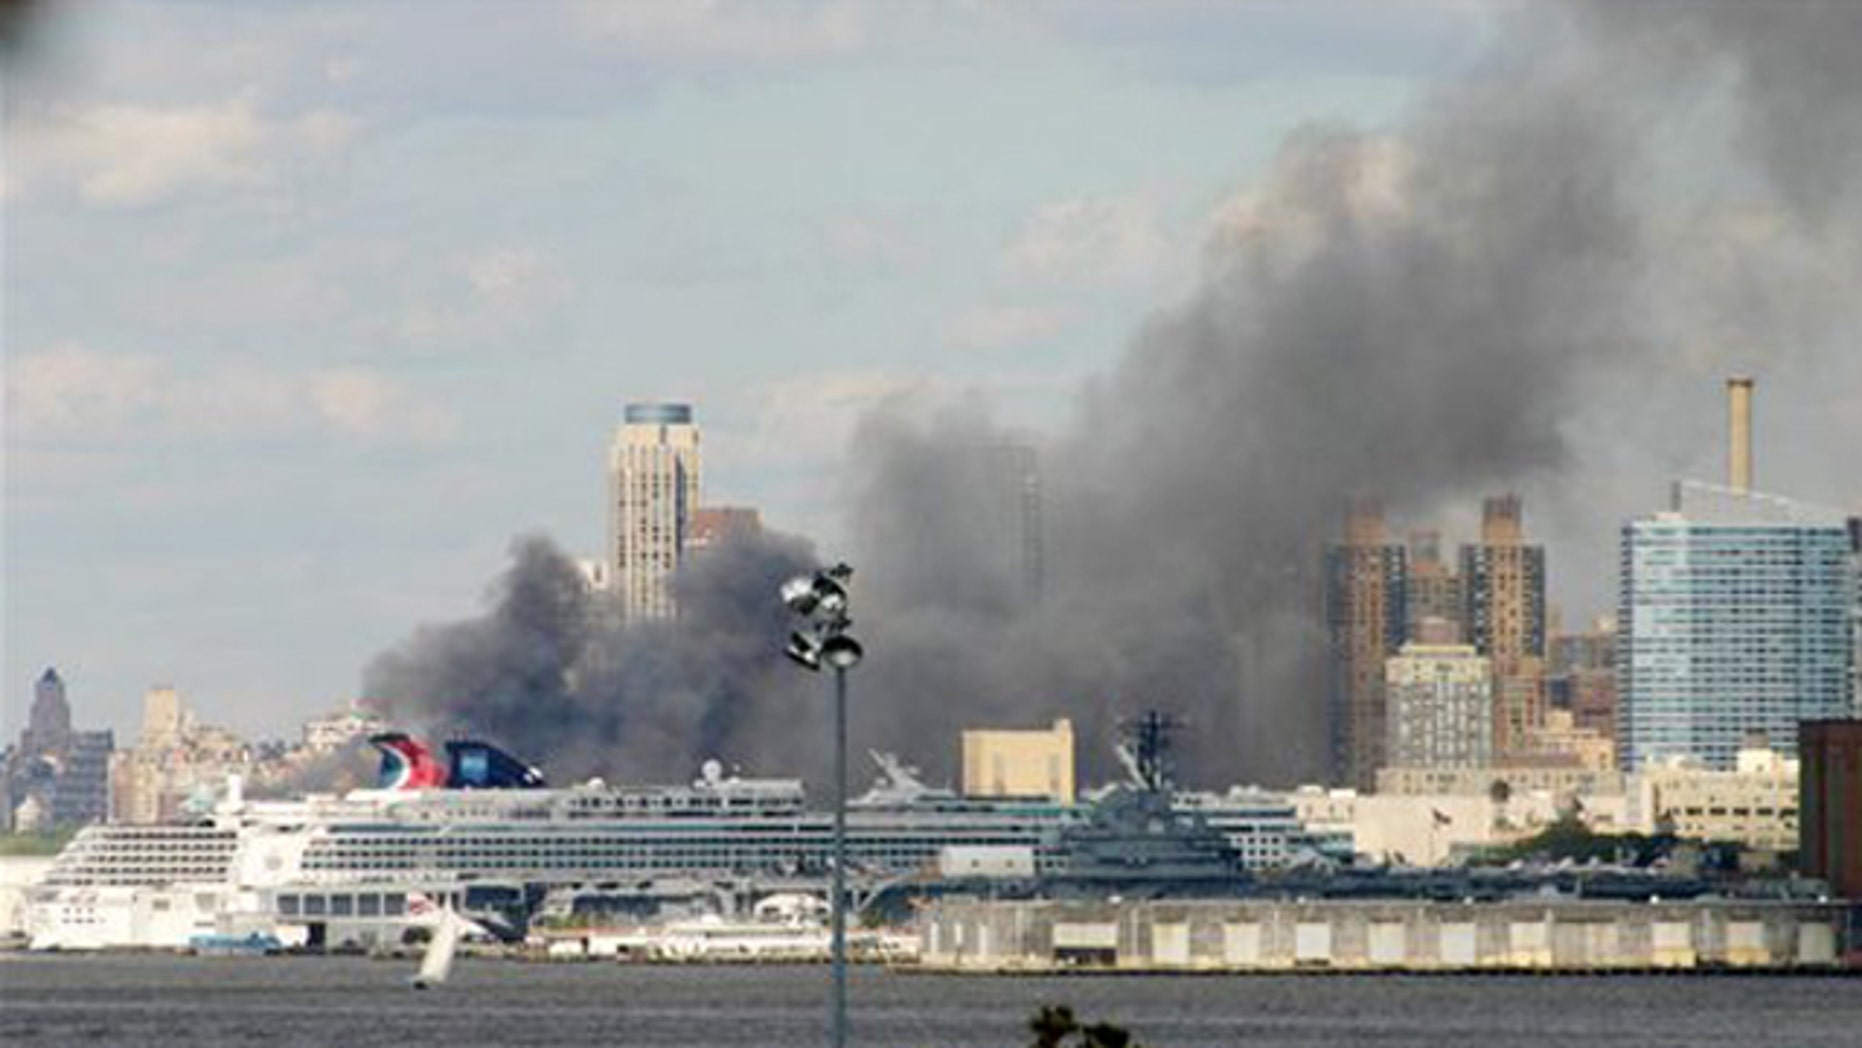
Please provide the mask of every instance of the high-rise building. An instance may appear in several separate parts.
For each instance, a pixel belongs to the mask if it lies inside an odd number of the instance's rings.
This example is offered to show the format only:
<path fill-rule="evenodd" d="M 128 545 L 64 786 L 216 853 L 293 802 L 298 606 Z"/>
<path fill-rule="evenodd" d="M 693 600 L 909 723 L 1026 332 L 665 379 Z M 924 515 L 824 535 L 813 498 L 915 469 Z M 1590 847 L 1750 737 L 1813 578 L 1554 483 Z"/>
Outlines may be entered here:
<path fill-rule="evenodd" d="M 138 747 L 147 750 L 168 750 L 178 747 L 188 728 L 188 716 L 179 694 L 172 686 L 158 685 L 145 692 L 142 724 Z"/>
<path fill-rule="evenodd" d="M 692 514 L 699 504 L 701 467 L 700 436 L 689 405 L 674 403 L 633 403 L 626 406 L 609 454 L 610 575 L 623 617 L 630 621 L 671 617 L 676 611 L 670 580 L 683 557 Z"/>
<path fill-rule="evenodd" d="M 35 684 L 33 703 L 18 745 L 0 765 L 6 811 L 0 811 L 0 823 L 11 821 L 43 828 L 80 826 L 107 818 L 109 795 L 109 764 L 115 741 L 111 731 L 75 731 L 64 681 L 53 667 L 46 669 Z M 27 818 L 20 819 L 20 805 L 26 805 Z"/>
<path fill-rule="evenodd" d="M 1862 716 L 1862 516 L 1851 516 L 1847 522 L 1852 550 L 1857 551 L 1852 557 L 1853 592 L 1854 602 L 1851 612 L 1852 630 L 1852 673 L 1851 692 L 1854 716 Z"/>
<path fill-rule="evenodd" d="M 1549 707 L 1569 711 L 1576 729 L 1593 731 L 1612 740 L 1616 735 L 1617 689 L 1615 666 L 1616 652 L 1616 631 L 1614 617 L 1604 616 L 1599 618 L 1591 630 L 1577 633 L 1555 633 L 1550 637 L 1547 665 L 1547 698 Z"/>
<path fill-rule="evenodd" d="M 115 749 L 113 731 L 105 730 L 72 732 L 63 753 L 63 763 L 58 775 L 51 809 L 53 824 L 60 826 L 80 826 L 108 820 L 110 799 L 110 762 Z"/>
<path fill-rule="evenodd" d="M 1619 757 L 1629 771 L 1652 759 L 1686 755 L 1718 768 L 1730 767 L 1743 736 L 1757 729 L 1785 748 L 1795 746 L 1799 721 L 1851 715 L 1855 682 L 1856 540 L 1842 514 L 1748 491 L 1685 482 L 1677 485 L 1673 509 L 1627 523 L 1622 532 L 1619 657 Z"/>
<path fill-rule="evenodd" d="M 1463 607 L 1462 620 L 1468 642 L 1493 662 L 1495 687 L 1494 748 L 1497 760 L 1531 749 L 1531 734 L 1543 722 L 1545 665 L 1545 558 L 1543 546 L 1526 543 L 1521 499 L 1512 494 L 1484 500 L 1480 541 L 1460 547 L 1460 560 Z"/>
<path fill-rule="evenodd" d="M 1488 767 L 1492 760 L 1492 664 L 1469 644 L 1427 644 L 1414 642 L 1404 644 L 1396 655 L 1385 662 L 1385 698 L 1388 715 L 1388 767 L 1444 769 Z"/>
<path fill-rule="evenodd" d="M 1465 611 L 1460 577 L 1451 565 L 1442 559 L 1440 533 L 1435 531 L 1419 531 L 1410 533 L 1407 570 L 1407 621 L 1405 637 L 1412 642 L 1421 640 L 1425 619 L 1448 624 L 1456 637 L 1447 643 L 1460 643 L 1466 636 L 1461 622 Z"/>
<path fill-rule="evenodd" d="M 1826 881 L 1836 895 L 1850 899 L 1862 899 L 1862 719 L 1845 718 L 1801 723 L 1800 728 L 1799 868 L 1804 875 Z"/>
<path fill-rule="evenodd" d="M 1038 600 L 1044 587 L 1044 543 L 1042 513 L 1042 488 L 1038 454 L 1034 447 L 1024 443 L 1005 441 L 990 446 L 984 453 L 987 467 L 985 480 L 991 491 L 985 525 L 994 532 L 1007 564 L 1007 571 L 1018 583 L 1023 600 Z"/>
<path fill-rule="evenodd" d="M 27 729 L 22 737 L 20 749 L 24 752 L 33 753 L 62 750 L 71 739 L 71 711 L 68 703 L 65 684 L 55 668 L 48 667 L 35 684 L 33 701 L 30 711 Z"/>
<path fill-rule="evenodd" d="M 132 749 L 118 752 L 110 763 L 110 812 L 114 822 L 140 824 L 168 821 L 197 813 L 225 788 L 228 774 L 250 775 L 257 754 L 251 745 L 227 729 L 199 722 L 173 686 L 158 686 L 145 693 L 144 720 L 137 745 Z"/>
<path fill-rule="evenodd" d="M 1328 708 L 1335 777 L 1360 789 L 1373 789 L 1377 770 L 1385 765 L 1388 731 L 1384 691 L 1385 663 L 1402 643 L 1406 627 L 1406 553 L 1402 545 L 1389 541 L 1380 505 L 1371 500 L 1356 500 L 1347 512 L 1344 541 L 1327 547 L 1325 554 L 1325 609 L 1330 642 Z"/>
<path fill-rule="evenodd" d="M 760 514 L 755 508 L 735 506 L 698 507 L 691 516 L 685 548 L 688 553 L 695 554 L 724 542 L 752 537 L 760 533 L 762 529 Z"/>

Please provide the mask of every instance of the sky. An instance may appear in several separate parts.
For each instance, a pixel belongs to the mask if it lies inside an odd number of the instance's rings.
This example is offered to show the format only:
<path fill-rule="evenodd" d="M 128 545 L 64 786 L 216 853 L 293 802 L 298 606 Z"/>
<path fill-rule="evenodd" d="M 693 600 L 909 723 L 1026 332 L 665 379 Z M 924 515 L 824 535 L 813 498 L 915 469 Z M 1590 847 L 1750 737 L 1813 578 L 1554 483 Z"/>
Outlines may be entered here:
<path fill-rule="evenodd" d="M 837 465 L 858 414 L 897 390 L 986 391 L 1007 417 L 1041 426 L 1064 413 L 1079 376 L 1111 359 L 1146 313 L 1182 293 L 1211 213 L 1303 122 L 1386 120 L 1424 78 L 1468 60 L 1485 29 L 1462 5 L 1252 5 L 1237 11 L 1099 6 L 415 2 L 382 4 L 87 3 L 52 7 L 6 72 L 5 264 L 6 432 L 4 730 L 17 728 L 43 665 L 61 668 L 81 722 L 132 731 L 144 688 L 171 682 L 206 719 L 267 736 L 356 697 L 362 664 L 421 622 L 470 609 L 516 534 L 541 530 L 591 554 L 602 541 L 604 450 L 626 400 L 689 399 L 706 433 L 707 501 L 758 505 L 772 524 L 834 543 Z"/>
<path fill-rule="evenodd" d="M 172 683 L 205 720 L 270 737 L 357 697 L 364 665 L 420 624 L 468 613 L 520 534 L 543 532 L 592 555 L 604 532 L 604 453 L 625 401 L 668 398 L 693 402 L 705 438 L 706 502 L 757 505 L 770 524 L 836 547 L 848 440 L 860 415 L 901 391 L 988 398 L 998 420 L 1045 430 L 1069 417 L 1082 381 L 1112 365 L 1149 316 L 1190 294 L 1218 215 L 1264 173 L 1290 132 L 1329 125 L 1374 129 L 1399 117 L 1429 85 L 1475 64 L 1509 6 L 1461 2 L 1160 4 L 414 2 L 394 3 L 72 3 L 52 6 L 5 68 L 4 203 L 5 489 L 3 732 L 16 731 L 43 666 L 64 673 L 79 723 L 133 733 L 144 688 Z M 1715 471 L 1718 386 L 1706 380 L 1678 394 L 1686 439 L 1624 471 L 1590 505 L 1589 558 L 1604 561 L 1620 514 L 1657 499 L 1661 476 Z M 1816 426 L 1858 402 L 1801 376 L 1780 385 L 1811 419 L 1776 460 L 1808 496 L 1850 499 Z M 1636 424 L 1573 436 L 1586 455 L 1635 457 Z M 1573 605 L 1601 611 L 1610 582 L 1579 587 Z"/>

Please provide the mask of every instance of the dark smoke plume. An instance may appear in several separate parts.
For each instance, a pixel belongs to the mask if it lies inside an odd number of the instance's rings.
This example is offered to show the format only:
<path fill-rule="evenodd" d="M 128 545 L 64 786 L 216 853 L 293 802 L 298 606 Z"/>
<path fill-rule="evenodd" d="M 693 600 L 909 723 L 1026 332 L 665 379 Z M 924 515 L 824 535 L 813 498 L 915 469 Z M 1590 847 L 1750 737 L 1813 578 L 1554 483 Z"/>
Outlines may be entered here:
<path fill-rule="evenodd" d="M 1188 716 L 1191 769 L 1206 781 L 1290 781 L 1326 770 L 1317 558 L 1350 494 L 1379 494 L 1397 515 L 1426 516 L 1493 490 L 1549 481 L 1571 463 L 1570 433 L 1587 401 L 1614 387 L 1619 407 L 1672 360 L 1671 347 L 1767 327 L 1769 316 L 1743 302 L 1777 292 L 1755 257 L 1729 274 L 1747 297 L 1728 307 L 1708 275 L 1686 268 L 1699 253 L 1698 226 L 1677 233 L 1670 195 L 1690 200 L 1684 226 L 1719 203 L 1676 156 L 1703 155 L 1740 188 L 1739 204 L 1809 228 L 1835 273 L 1854 272 L 1852 240 L 1826 237 L 1829 223 L 1852 234 L 1862 126 L 1862 68 L 1851 52 L 1862 35 L 1862 5 L 1609 4 L 1527 9 L 1485 66 L 1435 91 L 1404 126 L 1384 133 L 1314 126 L 1290 138 L 1262 184 L 1237 197 L 1215 225 L 1199 290 L 1146 324 L 1117 368 L 1085 391 L 1076 425 L 1046 448 L 1046 595 L 1038 605 L 1006 612 L 974 598 L 973 567 L 992 557 L 991 539 L 963 526 L 969 484 L 949 450 L 999 436 L 975 406 L 924 418 L 890 404 L 867 420 L 856 450 L 855 524 L 875 608 L 867 674 L 887 703 L 867 729 L 878 737 L 935 738 L 968 724 L 1037 723 L 1064 713 L 1084 722 L 1088 758 L 1111 733 L 1111 719 L 1153 704 Z M 1657 133 L 1696 114 L 1698 96 L 1730 109 L 1721 140 Z M 1700 301 L 1730 315 L 1700 316 Z"/>
<path fill-rule="evenodd" d="M 378 657 L 366 672 L 366 691 L 390 719 L 415 725 L 436 735 L 467 734 L 504 744 L 560 781 L 596 774 L 636 781 L 675 781 L 689 776 L 705 756 L 769 771 L 813 766 L 819 721 L 823 711 L 818 691 L 780 656 L 790 623 L 774 594 L 781 580 L 813 566 L 811 551 L 797 540 L 767 534 L 729 538 L 692 561 L 674 580 L 682 614 L 675 620 L 623 627 L 599 598 L 587 593 L 574 564 L 549 540 L 532 536 L 514 544 L 512 565 L 491 589 L 486 613 L 472 620 L 421 629 L 402 647 Z"/>
<path fill-rule="evenodd" d="M 256 799 L 295 798 L 310 793 L 341 793 L 372 786 L 376 781 L 380 761 L 376 751 L 362 739 L 355 739 L 328 752 L 286 763 L 268 762 L 269 773 L 256 776 L 245 785 L 246 796 Z"/>
<path fill-rule="evenodd" d="M 1316 559 L 1349 495 L 1379 495 L 1397 517 L 1426 517 L 1504 487 L 1556 493 L 1580 443 L 1601 421 L 1632 435 L 1663 371 L 1685 352 L 1699 375 L 1745 344 L 1814 344 L 1857 316 L 1850 301 L 1862 254 L 1857 187 L 1862 144 L 1862 3 L 1526 4 L 1478 68 L 1431 91 L 1396 128 L 1309 127 L 1291 137 L 1262 181 L 1237 194 L 1213 224 L 1198 290 L 1144 324 L 1119 364 L 1086 387 L 1072 428 L 1039 442 L 992 422 L 985 406 L 884 405 L 861 425 L 849 480 L 857 628 L 870 654 L 855 676 L 854 743 L 895 749 L 947 776 L 960 727 L 1075 718 L 1091 775 L 1104 774 L 1113 719 L 1156 705 L 1188 717 L 1188 770 L 1203 782 L 1289 781 L 1325 770 Z M 547 542 L 525 541 L 484 618 L 422 632 L 371 667 L 369 692 L 401 715 L 497 738 L 563 775 L 680 776 L 707 754 L 817 777 L 819 685 L 776 661 L 786 623 L 770 594 L 777 579 L 812 562 L 801 544 L 775 539 L 720 554 L 679 580 L 686 613 L 678 622 L 619 631 L 592 618 L 571 566 Z M 1044 474 L 1040 592 L 1014 586 L 989 448 L 1038 442 Z"/>

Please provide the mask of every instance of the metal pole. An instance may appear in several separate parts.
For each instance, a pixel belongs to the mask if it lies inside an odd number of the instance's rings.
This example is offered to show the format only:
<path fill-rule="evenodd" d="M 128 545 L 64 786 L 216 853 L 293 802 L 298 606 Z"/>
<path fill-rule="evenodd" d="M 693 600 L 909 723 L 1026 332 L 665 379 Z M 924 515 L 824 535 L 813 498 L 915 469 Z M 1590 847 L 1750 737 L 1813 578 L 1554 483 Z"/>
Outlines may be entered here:
<path fill-rule="evenodd" d="M 832 1017 L 832 1048 L 844 1048 L 846 1041 L 846 991 L 847 969 L 846 944 L 846 887 L 845 883 L 847 779 L 846 670 L 837 666 L 835 670 L 835 735 L 834 758 L 835 798 L 831 911 Z"/>

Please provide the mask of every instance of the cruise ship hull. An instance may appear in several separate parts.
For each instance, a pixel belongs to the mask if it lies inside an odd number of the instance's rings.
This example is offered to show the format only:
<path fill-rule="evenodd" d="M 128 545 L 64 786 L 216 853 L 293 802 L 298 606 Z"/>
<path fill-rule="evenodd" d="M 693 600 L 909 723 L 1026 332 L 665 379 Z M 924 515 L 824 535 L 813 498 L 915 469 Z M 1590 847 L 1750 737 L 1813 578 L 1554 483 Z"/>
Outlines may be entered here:
<path fill-rule="evenodd" d="M 439 909 L 450 909 L 520 933 L 532 918 L 619 915 L 646 920 L 738 911 L 771 892 L 798 891 L 824 896 L 831 871 L 831 814 L 809 807 L 799 781 L 713 778 L 686 786 L 377 790 L 283 801 L 228 800 L 197 826 L 91 826 L 73 840 L 28 901 L 34 949 L 183 948 L 198 935 L 274 935 L 288 947 L 380 949 L 408 946 Z M 1022 852 L 1037 873 L 1057 869 L 1062 828 L 1080 822 L 1082 809 L 1048 802 L 967 799 L 913 785 L 911 789 L 874 792 L 854 803 L 849 816 L 849 881 L 858 901 L 904 882 L 937 878 L 941 858 L 958 849 Z M 1204 796 L 1197 807 L 1235 841 L 1247 866 L 1283 862 L 1300 828 L 1289 808 L 1247 799 L 1215 804 Z"/>

